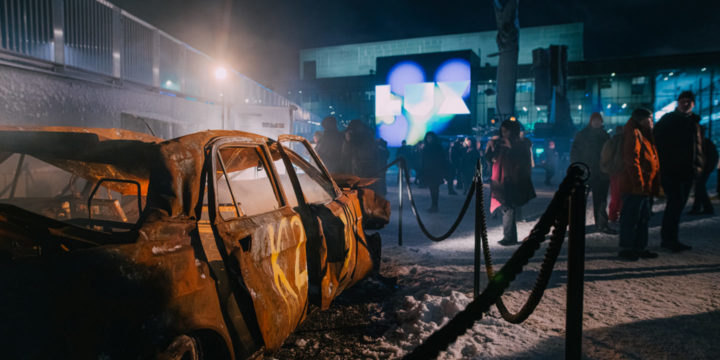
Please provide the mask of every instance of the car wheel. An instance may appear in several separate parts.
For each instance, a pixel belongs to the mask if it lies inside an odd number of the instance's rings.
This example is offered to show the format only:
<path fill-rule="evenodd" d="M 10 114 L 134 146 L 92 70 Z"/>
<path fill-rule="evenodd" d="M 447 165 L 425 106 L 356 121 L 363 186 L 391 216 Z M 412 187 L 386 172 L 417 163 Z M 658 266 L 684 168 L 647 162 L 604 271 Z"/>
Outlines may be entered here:
<path fill-rule="evenodd" d="M 200 360 L 203 358 L 198 341 L 194 338 L 186 335 L 182 335 L 175 338 L 171 344 L 156 358 L 159 360 Z"/>

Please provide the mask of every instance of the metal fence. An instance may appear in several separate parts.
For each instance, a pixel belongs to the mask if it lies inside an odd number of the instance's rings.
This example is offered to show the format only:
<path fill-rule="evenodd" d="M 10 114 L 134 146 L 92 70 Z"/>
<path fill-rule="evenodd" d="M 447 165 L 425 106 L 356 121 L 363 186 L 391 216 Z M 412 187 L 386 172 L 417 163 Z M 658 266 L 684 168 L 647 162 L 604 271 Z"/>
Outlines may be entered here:
<path fill-rule="evenodd" d="M 51 1 L 45 0 L 3 0 L 0 4 L 0 48 L 31 57 L 49 61 L 53 59 L 53 31 L 51 19 L 52 10 Z"/>
<path fill-rule="evenodd" d="M 0 0 L 0 51 L 30 59 L 46 61 L 60 67 L 66 67 L 166 90 L 189 97 L 215 101 L 224 101 L 230 103 L 276 106 L 293 106 L 292 102 L 245 76 L 229 69 L 227 78 L 219 82 L 212 73 L 220 64 L 205 54 L 174 38 L 112 4 L 104 0 Z M 313 120 L 314 116 L 297 107 L 303 120 Z"/>

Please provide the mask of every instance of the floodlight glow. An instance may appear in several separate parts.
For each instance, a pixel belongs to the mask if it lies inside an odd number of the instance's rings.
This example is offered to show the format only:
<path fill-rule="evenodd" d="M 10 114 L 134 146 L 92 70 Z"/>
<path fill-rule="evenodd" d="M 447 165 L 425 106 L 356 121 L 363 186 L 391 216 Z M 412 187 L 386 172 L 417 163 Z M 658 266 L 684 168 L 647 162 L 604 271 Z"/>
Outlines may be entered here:
<path fill-rule="evenodd" d="M 608 104 L 607 107 L 607 109 L 610 109 L 611 108 L 611 104 Z"/>
<path fill-rule="evenodd" d="M 582 105 L 578 105 L 578 110 L 582 110 Z"/>
<path fill-rule="evenodd" d="M 523 108 L 523 111 L 527 112 L 528 111 L 527 107 L 523 106 L 522 110 Z"/>
<path fill-rule="evenodd" d="M 214 74 L 216 79 L 221 80 L 225 79 L 227 76 L 227 71 L 224 67 L 220 66 L 215 69 Z"/>
<path fill-rule="evenodd" d="M 625 102 L 624 104 L 622 104 L 621 108 L 624 109 L 628 106 L 627 105 Z"/>
<path fill-rule="evenodd" d="M 708 68 L 705 67 L 701 68 L 701 72 L 705 72 L 707 69 Z"/>

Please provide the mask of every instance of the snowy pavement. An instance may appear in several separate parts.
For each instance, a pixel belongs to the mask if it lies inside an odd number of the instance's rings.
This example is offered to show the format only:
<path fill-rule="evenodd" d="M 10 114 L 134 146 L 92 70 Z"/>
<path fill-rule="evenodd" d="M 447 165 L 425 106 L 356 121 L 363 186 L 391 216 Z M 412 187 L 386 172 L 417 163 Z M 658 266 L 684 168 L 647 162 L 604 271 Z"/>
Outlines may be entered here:
<path fill-rule="evenodd" d="M 720 216 L 683 216 L 681 224 L 681 241 L 693 246 L 692 250 L 677 255 L 659 250 L 660 222 L 665 203 L 657 200 L 651 221 L 649 249 L 660 252 L 659 258 L 629 262 L 617 259 L 617 236 L 590 232 L 586 237 L 585 291 L 583 333 L 583 355 L 589 359 L 716 359 L 720 353 L 720 262 Z M 326 312 L 313 312 L 274 357 L 281 359 L 298 358 L 379 359 L 403 357 L 472 301 L 474 227 L 472 206 L 456 233 L 449 239 L 435 244 L 422 235 L 406 202 L 404 213 L 404 246 L 397 246 L 397 212 L 383 231 L 382 280 L 370 279 L 347 291 Z M 565 244 L 542 301 L 533 314 L 522 324 L 514 325 L 503 320 L 495 307 L 444 352 L 440 354 L 440 359 L 564 359 L 564 341 L 567 265 Z M 544 245 L 502 297 L 510 310 L 517 310 L 526 299 L 538 273 L 544 252 Z M 432 233 L 439 234 L 447 230 L 462 205 L 463 195 L 448 196 L 446 187 L 441 193 L 439 214 L 420 211 Z M 519 237 L 525 237 L 549 202 L 554 190 L 549 187 L 537 187 L 538 198 L 531 201 L 523 210 L 524 221 L 518 224 Z M 498 269 L 517 247 L 502 247 L 496 244 L 502 237 L 501 218 L 489 216 L 488 224 L 492 255 Z M 428 190 L 414 188 L 419 209 L 429 208 Z M 396 212 L 397 192 L 391 187 L 388 196 Z M 588 226 L 593 224 L 591 204 L 588 204 Z M 483 271 L 481 289 L 487 283 Z"/>

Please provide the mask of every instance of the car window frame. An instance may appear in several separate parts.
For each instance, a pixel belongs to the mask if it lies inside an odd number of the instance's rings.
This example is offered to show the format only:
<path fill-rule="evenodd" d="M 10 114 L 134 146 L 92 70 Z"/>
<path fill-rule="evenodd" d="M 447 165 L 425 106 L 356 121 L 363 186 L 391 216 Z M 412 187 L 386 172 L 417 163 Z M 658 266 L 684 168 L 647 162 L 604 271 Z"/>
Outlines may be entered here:
<path fill-rule="evenodd" d="M 217 138 L 210 141 L 206 147 L 210 154 L 209 158 L 210 162 L 208 172 L 209 182 L 212 192 L 213 214 L 208 214 L 216 221 L 220 220 L 224 222 L 234 221 L 234 220 L 259 216 L 281 210 L 283 208 L 289 206 L 286 195 L 277 175 L 277 172 L 272 161 L 266 142 L 243 137 L 230 137 L 228 138 Z M 243 213 L 235 202 L 236 216 L 226 219 L 220 214 L 219 202 L 217 194 L 218 186 L 218 179 L 215 175 L 218 169 L 218 165 L 219 149 L 233 147 L 259 148 L 259 157 L 265 169 L 276 199 L 278 203 L 278 208 L 261 213 L 248 215 Z M 226 178 L 227 180 L 227 173 L 222 169 Z M 230 192 L 235 196 L 230 187 Z"/>
<path fill-rule="evenodd" d="M 278 136 L 277 142 L 288 150 L 293 151 L 290 147 L 286 146 L 282 143 L 286 141 L 291 142 L 297 142 L 303 145 L 318 166 L 322 176 L 328 181 L 329 181 L 333 188 L 335 193 L 334 199 L 340 197 L 343 193 L 330 174 L 330 173 L 315 151 L 306 139 L 297 135 L 284 134 Z M 290 155 L 287 155 L 290 162 Z M 300 157 L 303 161 L 304 160 L 301 155 Z"/>

